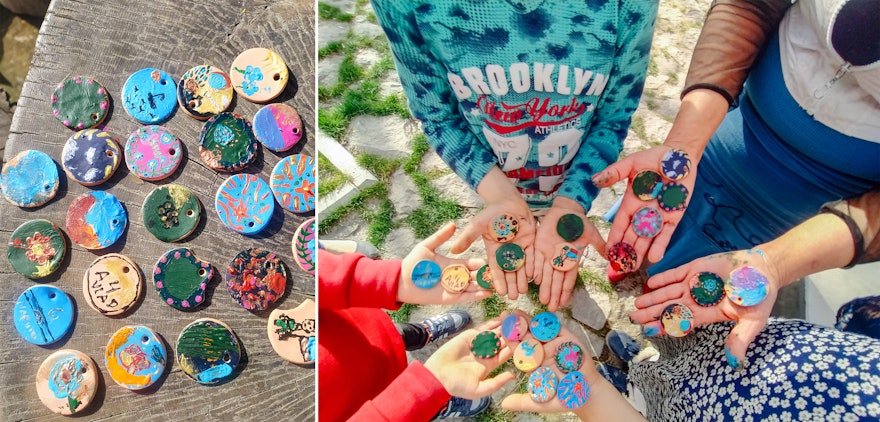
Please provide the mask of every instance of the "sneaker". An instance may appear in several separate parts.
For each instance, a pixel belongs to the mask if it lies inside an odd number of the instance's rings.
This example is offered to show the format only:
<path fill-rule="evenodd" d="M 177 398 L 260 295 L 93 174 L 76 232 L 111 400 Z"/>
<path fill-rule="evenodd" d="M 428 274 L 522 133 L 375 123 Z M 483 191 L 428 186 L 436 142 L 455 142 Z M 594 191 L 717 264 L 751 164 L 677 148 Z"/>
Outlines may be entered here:
<path fill-rule="evenodd" d="M 428 337 L 426 345 L 437 341 L 463 330 L 470 323 L 470 316 L 466 311 L 454 309 L 421 321 L 421 323 L 427 331 Z"/>
<path fill-rule="evenodd" d="M 640 350 L 639 344 L 631 337 L 623 331 L 611 330 L 606 337 L 606 344 L 612 353 L 623 362 L 629 362 L 633 360 Z"/>
<path fill-rule="evenodd" d="M 359 240 L 344 240 L 322 239 L 318 242 L 320 248 L 336 254 L 360 253 L 372 259 L 376 259 L 380 257 L 380 252 L 371 244 L 367 242 Z"/>
<path fill-rule="evenodd" d="M 616 388 L 620 393 L 627 393 L 627 379 L 625 374 L 617 368 L 600 363 L 596 365 L 597 371 Z"/>
<path fill-rule="evenodd" d="M 470 400 L 457 397 L 452 397 L 434 418 L 434 420 L 438 420 L 455 417 L 468 417 L 476 415 L 488 408 L 491 402 L 491 396 L 487 396 L 476 400 Z"/>

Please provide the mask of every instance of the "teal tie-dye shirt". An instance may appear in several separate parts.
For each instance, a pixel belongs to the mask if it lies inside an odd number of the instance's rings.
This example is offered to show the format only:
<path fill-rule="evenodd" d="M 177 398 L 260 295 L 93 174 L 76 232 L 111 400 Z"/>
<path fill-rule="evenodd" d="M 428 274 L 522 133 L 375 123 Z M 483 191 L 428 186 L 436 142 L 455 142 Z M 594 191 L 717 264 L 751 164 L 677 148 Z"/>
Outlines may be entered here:
<path fill-rule="evenodd" d="M 388 37 L 412 114 L 421 121 L 431 147 L 463 179 L 474 188 L 496 164 L 516 185 L 532 208 L 548 208 L 556 194 L 572 198 L 588 210 L 598 191 L 589 178 L 617 159 L 642 92 L 658 4 L 657 0 L 585 1 L 516 1 L 508 0 L 419 1 L 373 0 L 374 10 Z"/>

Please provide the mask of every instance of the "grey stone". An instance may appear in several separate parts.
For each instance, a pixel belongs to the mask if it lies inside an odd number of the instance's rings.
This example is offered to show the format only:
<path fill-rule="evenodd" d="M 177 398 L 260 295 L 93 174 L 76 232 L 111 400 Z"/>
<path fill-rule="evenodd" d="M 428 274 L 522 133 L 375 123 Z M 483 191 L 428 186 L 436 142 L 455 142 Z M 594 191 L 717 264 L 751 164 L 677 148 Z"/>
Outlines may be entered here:
<path fill-rule="evenodd" d="M 448 199 L 464 207 L 473 208 L 480 208 L 485 205 L 483 201 L 476 192 L 454 173 L 452 173 L 431 181 L 431 184 L 439 190 L 444 198 Z"/>
<path fill-rule="evenodd" d="M 359 66 L 366 70 L 376 64 L 381 58 L 381 56 L 379 52 L 373 49 L 361 49 L 355 54 L 354 63 Z"/>
<path fill-rule="evenodd" d="M 339 42 L 345 40 L 347 33 L 351 28 L 350 24 L 333 20 L 325 20 L 321 19 L 318 23 L 317 40 L 317 45 L 319 49 L 325 47 L 333 42 Z"/>
<path fill-rule="evenodd" d="M 574 336 L 578 341 L 578 342 L 586 347 L 591 356 L 596 357 L 601 356 L 605 346 L 605 340 L 597 335 L 586 329 L 578 322 L 572 319 L 563 319 L 563 324 Z"/>
<path fill-rule="evenodd" d="M 319 60 L 318 65 L 318 82 L 319 86 L 331 87 L 337 84 L 339 80 L 339 71 L 341 63 L 344 59 L 344 56 L 340 54 L 335 54 Z"/>
<path fill-rule="evenodd" d="M 380 84 L 379 96 L 384 97 L 395 94 L 405 98 L 402 87 L 398 72 L 395 70 L 390 70 Z"/>
<path fill-rule="evenodd" d="M 412 137 L 416 134 L 417 127 L 409 120 L 405 120 L 397 116 L 380 116 L 360 115 L 352 119 L 349 128 L 347 139 L 350 146 L 359 152 L 372 154 L 387 158 L 402 158 L 407 157 L 411 154 L 412 146 Z"/>
<path fill-rule="evenodd" d="M 429 150 L 422 159 L 419 170 L 425 172 L 429 172 L 446 170 L 450 170 L 450 168 L 440 157 L 433 149 L 429 149 Z"/>
<path fill-rule="evenodd" d="M 377 38 L 385 36 L 384 32 L 380 26 L 376 24 L 367 21 L 365 17 L 359 16 L 354 19 L 353 31 L 355 35 L 359 36 L 363 36 L 369 38 Z"/>
<path fill-rule="evenodd" d="M 410 253 L 418 241 L 412 231 L 407 227 L 402 227 L 394 230 L 387 236 L 383 246 L 382 257 L 385 259 L 402 259 Z"/>
<path fill-rule="evenodd" d="M 417 209 L 422 206 L 422 202 L 419 196 L 417 188 L 410 177 L 402 170 L 398 170 L 390 176 L 389 184 L 390 188 L 389 199 L 394 205 L 398 219 L 403 219 Z"/>
<path fill-rule="evenodd" d="M 602 329 L 607 321 L 611 306 L 609 297 L 604 294 L 596 294 L 592 295 L 585 289 L 575 289 L 570 305 L 571 312 L 574 319 L 596 330 Z"/>

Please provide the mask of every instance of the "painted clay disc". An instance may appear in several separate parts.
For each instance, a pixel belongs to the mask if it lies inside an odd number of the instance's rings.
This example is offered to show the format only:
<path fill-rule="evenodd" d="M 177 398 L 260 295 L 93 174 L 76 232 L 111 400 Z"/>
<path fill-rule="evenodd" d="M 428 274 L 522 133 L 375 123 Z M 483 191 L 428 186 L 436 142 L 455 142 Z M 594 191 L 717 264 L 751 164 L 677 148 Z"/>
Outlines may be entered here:
<path fill-rule="evenodd" d="M 52 106 L 53 115 L 66 126 L 71 129 L 80 130 L 96 126 L 103 122 L 108 113 L 109 105 L 109 96 L 105 88 L 99 83 L 90 78 L 79 76 L 73 76 L 63 81 L 58 85 L 50 99 Z"/>
<path fill-rule="evenodd" d="M 529 337 L 520 342 L 513 354 L 513 363 L 516 368 L 523 372 L 529 372 L 534 370 L 541 365 L 544 359 L 544 349 L 542 344 L 538 341 Z"/>
<path fill-rule="evenodd" d="M 476 335 L 472 341 L 471 347 L 471 351 L 477 358 L 490 358 L 496 356 L 500 350 L 501 346 L 500 338 L 493 331 L 483 331 Z"/>
<path fill-rule="evenodd" d="M 226 112 L 210 118 L 205 124 L 200 134 L 199 145 L 199 153 L 202 159 L 208 166 L 216 171 L 225 172 L 232 172 L 240 170 L 254 161 L 259 145 L 254 136 L 250 122 L 240 115 Z"/>
<path fill-rule="evenodd" d="M 272 151 L 279 152 L 285 151 L 291 148 L 299 142 L 302 137 L 302 124 L 301 119 L 296 110 L 287 104 L 277 103 L 264 106 L 254 115 L 253 122 L 253 130 L 257 139 L 263 146 Z"/>
<path fill-rule="evenodd" d="M 251 248 L 239 252 L 228 266 L 226 274 L 226 283 L 229 294 L 244 308 L 251 311 L 258 311 L 267 309 L 283 296 L 287 282 L 287 271 L 283 263 L 277 255 L 268 251 L 258 248 Z"/>
<path fill-rule="evenodd" d="M 285 310 L 277 309 L 272 311 L 268 319 L 267 331 L 270 342 L 275 352 L 288 361 L 299 364 L 309 364 L 315 362 L 316 354 L 316 333 L 317 329 L 315 304 L 311 299 L 307 299 L 296 308 Z"/>
<path fill-rule="evenodd" d="M 175 184 L 168 184 L 154 189 L 146 196 L 142 208 L 144 227 L 156 238 L 165 242 L 175 242 L 184 238 L 193 232 L 199 223 L 202 214 L 201 205 L 196 195 L 189 189 L 183 186 Z"/>
<path fill-rule="evenodd" d="M 13 233 L 8 243 L 7 258 L 15 271 L 29 278 L 35 279 L 44 277 L 56 271 L 60 266 L 66 253 L 66 240 L 60 228 L 48 220 L 37 219 L 28 221 L 20 225 Z"/>
<path fill-rule="evenodd" d="M 183 152 L 180 141 L 171 131 L 162 126 L 151 125 L 139 128 L 129 136 L 125 148 L 125 155 L 127 167 L 136 176 L 144 180 L 153 181 L 161 180 L 173 174 L 182 160 Z"/>
<path fill-rule="evenodd" d="M 316 252 L 316 238 L 317 230 L 315 218 L 310 218 L 302 223 L 297 229 L 294 234 L 292 242 L 292 247 L 294 260 L 302 270 L 314 276 L 316 268 L 315 256 Z"/>
<path fill-rule="evenodd" d="M 264 48 L 251 48 L 240 53 L 233 61 L 230 76 L 233 87 L 238 94 L 252 102 L 268 102 L 282 93 L 288 81 L 288 71 L 287 66 L 281 56 L 271 50 Z"/>
<path fill-rule="evenodd" d="M 746 307 L 758 305 L 766 298 L 769 281 L 767 277 L 756 268 L 751 266 L 745 266 L 734 269 L 730 274 L 724 288 L 728 298 L 737 305 Z"/>
<path fill-rule="evenodd" d="M 692 297 L 698 305 L 706 307 L 718 304 L 723 298 L 725 294 L 723 278 L 711 272 L 701 272 L 701 273 L 693 275 L 689 281 L 689 290 Z"/>
<path fill-rule="evenodd" d="M 555 360 L 558 368 L 564 373 L 568 373 L 574 371 L 579 370 L 583 362 L 584 353 L 582 348 L 576 343 L 568 341 L 559 345 L 556 351 Z"/>
<path fill-rule="evenodd" d="M 120 315 L 131 309 L 140 298 L 143 286 L 143 276 L 138 266 L 129 258 L 120 254 L 107 254 L 96 259 L 89 266 L 83 278 L 83 291 L 87 304 L 93 309 L 104 315 Z"/>
<path fill-rule="evenodd" d="M 414 284 L 418 287 L 424 289 L 429 289 L 435 286 L 440 281 L 442 272 L 440 266 L 436 262 L 429 260 L 420 260 L 413 268 L 411 275 Z"/>
<path fill-rule="evenodd" d="M 484 289 L 493 289 L 493 277 L 488 265 L 484 265 L 477 271 L 476 276 L 476 281 L 479 286 Z"/>
<path fill-rule="evenodd" d="M 501 332 L 504 339 L 511 341 L 519 341 L 523 339 L 529 331 L 529 322 L 525 317 L 517 313 L 513 313 L 505 317 L 502 321 Z"/>
<path fill-rule="evenodd" d="M 672 149 L 665 154 L 661 160 L 660 167 L 662 175 L 674 181 L 679 181 L 688 175 L 690 168 L 691 162 L 688 155 L 685 151 L 677 149 Z"/>
<path fill-rule="evenodd" d="M 221 221 L 229 228 L 240 233 L 249 235 L 258 233 L 267 225 L 274 211 L 275 202 L 268 184 L 257 176 L 250 174 L 238 174 L 229 177 L 218 189 L 215 199 L 215 208 Z"/>
<path fill-rule="evenodd" d="M 218 320 L 207 318 L 202 318 L 191 323 L 183 329 L 177 341 L 177 356 L 178 362 L 183 372 L 201 384 L 217 384 L 227 379 L 233 372 L 239 363 L 241 356 L 241 350 L 239 342 L 235 334 L 229 326 Z"/>
<path fill-rule="evenodd" d="M 441 276 L 441 283 L 445 290 L 451 293 L 459 293 L 465 290 L 470 283 L 470 271 L 463 265 L 451 265 L 443 269 Z"/>
<path fill-rule="evenodd" d="M 672 304 L 665 308 L 661 315 L 661 322 L 666 333 L 673 337 L 684 337 L 693 329 L 693 315 L 689 308 L 681 304 Z"/>
<path fill-rule="evenodd" d="M 559 334 L 561 327 L 560 320 L 556 315 L 550 312 L 543 312 L 534 316 L 530 324 L 530 331 L 534 337 L 543 342 L 547 342 L 554 339 Z"/>
<path fill-rule="evenodd" d="M 657 209 L 650 207 L 644 207 L 633 215 L 632 222 L 633 231 L 639 236 L 644 237 L 655 237 L 660 231 L 662 229 L 663 221 L 661 214 Z"/>
<path fill-rule="evenodd" d="M 676 211 L 684 209 L 687 198 L 689 193 L 687 188 L 682 184 L 674 182 L 671 182 L 663 185 L 658 196 L 658 200 L 660 208 L 666 211 Z"/>
<path fill-rule="evenodd" d="M 151 386 L 162 376 L 166 366 L 167 354 L 163 341 L 154 331 L 147 327 L 138 325 L 128 325 L 121 328 L 112 335 L 105 349 L 105 364 L 111 378 L 119 385 L 131 390 L 140 390 Z"/>
<path fill-rule="evenodd" d="M 510 272 L 516 271 L 524 265 L 525 257 L 523 249 L 518 245 L 512 243 L 509 243 L 501 245 L 496 252 L 496 261 L 503 271 Z"/>
<path fill-rule="evenodd" d="M 130 75 L 122 88 L 122 99 L 124 108 L 128 114 L 140 122 L 146 124 L 155 124 L 166 120 L 174 111 L 177 105 L 177 86 L 174 80 L 164 71 L 153 68 L 144 68 Z"/>
<path fill-rule="evenodd" d="M 56 196 L 59 184 L 59 175 L 55 162 L 46 154 L 40 151 L 32 150 L 27 150 L 19 153 L 4 165 L 0 174 L 0 187 L 3 195 L 9 202 L 20 207 L 29 208 L 41 206 Z"/>
<path fill-rule="evenodd" d="M 550 401 L 556 394 L 558 379 L 553 371 L 549 367 L 541 366 L 530 374 L 527 388 L 530 396 L 534 402 L 541 403 Z"/>
<path fill-rule="evenodd" d="M 72 300 L 61 289 L 47 285 L 37 285 L 29 288 L 20 295 L 15 304 L 14 311 L 14 324 L 17 330 L 26 341 L 38 345 L 46 345 L 54 343 L 61 339 L 74 327 L 74 309 Z"/>
<path fill-rule="evenodd" d="M 184 112 L 195 119 L 205 120 L 226 110 L 230 105 L 234 92 L 228 75 L 223 71 L 209 65 L 201 65 L 192 68 L 183 75 L 177 87 L 177 100 Z"/>
<path fill-rule="evenodd" d="M 515 238 L 518 231 L 519 220 L 515 217 L 507 214 L 503 214 L 496 217 L 490 222 L 489 231 L 489 235 L 494 241 L 502 243 L 510 242 Z"/>
<path fill-rule="evenodd" d="M 567 374 L 559 383 L 557 390 L 557 396 L 562 404 L 567 408 L 573 410 L 579 408 L 584 405 L 589 396 L 590 387 L 582 373 L 578 371 L 574 371 Z"/>
<path fill-rule="evenodd" d="M 564 272 L 570 271 L 574 269 L 578 266 L 580 255 L 580 250 L 570 243 L 559 243 L 556 248 L 556 256 L 551 259 L 551 266 L 555 269 Z"/>
<path fill-rule="evenodd" d="M 277 163 L 272 172 L 270 186 L 277 202 L 286 209 L 298 213 L 305 213 L 315 210 L 316 177 L 314 157 L 302 154 L 298 154 L 283 158 Z"/>
<path fill-rule="evenodd" d="M 160 257 L 153 271 L 153 279 L 158 292 L 165 303 L 177 309 L 184 310 L 190 310 L 203 303 L 208 282 L 213 277 L 213 268 L 208 262 L 199 260 L 189 248 L 176 248 L 170 250 Z"/>
<path fill-rule="evenodd" d="M 80 412 L 89 406 L 97 391 L 99 370 L 92 359 L 84 353 L 70 349 L 62 349 L 51 354 L 39 367 L 36 377 L 36 387 L 37 393 L 42 403 L 53 412 L 63 415 L 70 415 Z"/>
<path fill-rule="evenodd" d="M 574 214 L 564 214 L 557 222 L 557 232 L 566 242 L 571 242 L 581 237 L 583 233 L 584 229 L 583 219 L 578 215 Z"/>
<path fill-rule="evenodd" d="M 632 191 L 640 200 L 647 201 L 656 198 L 662 185 L 662 180 L 660 174 L 650 170 L 642 170 L 633 178 L 632 185 Z"/>
<path fill-rule="evenodd" d="M 62 165 L 67 175 L 72 179 L 85 186 L 94 186 L 102 183 L 109 179 L 116 171 L 122 159 L 122 153 L 116 138 L 105 131 L 94 129 L 85 129 L 74 134 L 66 142 L 62 152 Z"/>
<path fill-rule="evenodd" d="M 618 242 L 609 248 L 607 255 L 611 268 L 617 272 L 628 273 L 635 271 L 637 259 L 637 255 L 633 246 L 625 242 Z"/>
<path fill-rule="evenodd" d="M 127 214 L 125 209 L 115 196 L 103 191 L 92 191 L 75 198 L 68 210 L 66 223 L 67 233 L 74 242 L 83 247 L 90 250 L 106 248 L 112 245 L 122 236 L 127 224 Z"/>

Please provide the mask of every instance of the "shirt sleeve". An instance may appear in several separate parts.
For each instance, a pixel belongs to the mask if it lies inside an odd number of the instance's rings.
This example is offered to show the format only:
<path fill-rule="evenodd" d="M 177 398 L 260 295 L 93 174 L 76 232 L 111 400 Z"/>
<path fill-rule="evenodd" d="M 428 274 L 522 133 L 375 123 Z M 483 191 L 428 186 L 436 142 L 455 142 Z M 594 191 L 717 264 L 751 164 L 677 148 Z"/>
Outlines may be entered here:
<path fill-rule="evenodd" d="M 571 198 L 576 201 L 588 211 L 599 190 L 591 181 L 591 176 L 616 161 L 622 149 L 632 117 L 640 100 L 645 80 L 658 5 L 658 1 L 647 1 L 631 0 L 622 2 L 617 24 L 620 34 L 607 88 L 598 102 L 595 114 L 595 119 L 577 153 L 559 191 L 559 195 Z"/>
<path fill-rule="evenodd" d="M 454 172 L 474 189 L 497 162 L 496 156 L 489 145 L 470 131 L 467 121 L 460 115 L 455 96 L 448 83 L 446 69 L 431 51 L 421 34 L 415 19 L 420 7 L 417 2 L 405 1 L 373 0 L 374 11 L 387 36 L 411 113 L 421 122 L 429 144 Z"/>
<path fill-rule="evenodd" d="M 354 307 L 381 308 L 393 310 L 397 309 L 402 305 L 396 300 L 401 264 L 401 260 L 373 260 L 361 254 L 349 254 L 337 255 L 318 248 L 318 305 L 320 309 L 340 309 Z"/>
<path fill-rule="evenodd" d="M 451 397 L 436 377 L 418 361 L 414 361 L 381 393 L 372 400 L 366 402 L 349 420 L 366 422 L 385 421 L 393 422 L 402 421 L 429 421 L 442 409 L 443 405 L 449 401 Z"/>

